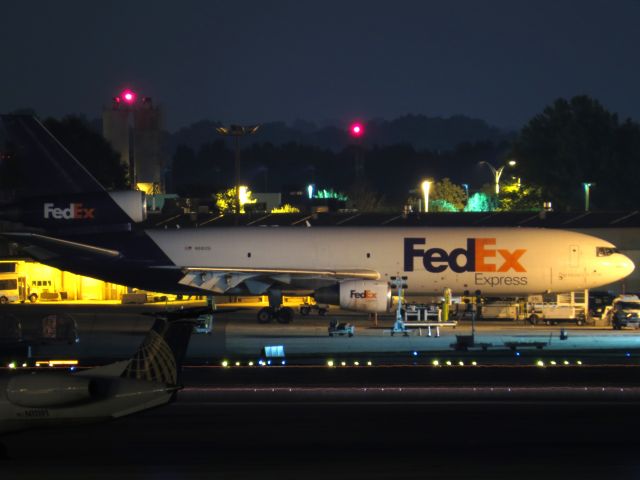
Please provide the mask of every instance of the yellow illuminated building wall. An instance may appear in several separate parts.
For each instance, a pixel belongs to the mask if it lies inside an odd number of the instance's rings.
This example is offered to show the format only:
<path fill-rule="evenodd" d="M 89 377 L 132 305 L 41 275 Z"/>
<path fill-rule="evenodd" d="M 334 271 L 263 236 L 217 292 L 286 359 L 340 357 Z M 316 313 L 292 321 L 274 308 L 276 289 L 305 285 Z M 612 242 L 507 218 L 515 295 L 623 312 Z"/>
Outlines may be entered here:
<path fill-rule="evenodd" d="M 15 273 L 16 277 L 25 277 L 29 293 L 36 293 L 41 300 L 120 300 L 123 294 L 127 292 L 127 287 L 106 282 L 92 278 L 74 274 L 35 262 L 23 260 L 4 260 L 0 263 L 12 263 L 16 264 Z"/>

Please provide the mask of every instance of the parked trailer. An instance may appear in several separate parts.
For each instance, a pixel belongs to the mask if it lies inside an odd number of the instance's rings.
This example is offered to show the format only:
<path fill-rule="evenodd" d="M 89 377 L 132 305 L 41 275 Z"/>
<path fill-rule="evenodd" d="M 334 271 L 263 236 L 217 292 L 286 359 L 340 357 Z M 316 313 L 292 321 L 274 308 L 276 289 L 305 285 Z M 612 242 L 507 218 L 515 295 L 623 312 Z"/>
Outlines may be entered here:
<path fill-rule="evenodd" d="M 493 302 L 482 305 L 480 318 L 483 319 L 518 320 L 520 317 L 520 306 L 518 303 L 510 302 Z"/>
<path fill-rule="evenodd" d="M 570 322 L 580 326 L 586 324 L 589 317 L 589 294 L 588 290 L 581 290 L 567 293 L 529 296 L 526 311 L 526 317 L 532 325 L 542 324 L 551 325 L 555 325 L 562 322 Z"/>

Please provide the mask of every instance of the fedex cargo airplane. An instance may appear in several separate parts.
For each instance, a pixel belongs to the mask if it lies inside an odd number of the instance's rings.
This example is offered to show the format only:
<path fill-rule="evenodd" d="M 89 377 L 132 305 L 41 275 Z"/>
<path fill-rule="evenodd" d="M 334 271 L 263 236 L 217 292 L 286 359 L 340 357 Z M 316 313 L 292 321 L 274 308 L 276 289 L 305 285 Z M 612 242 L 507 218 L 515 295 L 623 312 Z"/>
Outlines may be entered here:
<path fill-rule="evenodd" d="M 439 295 L 448 287 L 456 294 L 480 291 L 483 296 L 516 296 L 594 288 L 622 279 L 633 271 L 634 264 L 610 243 L 595 237 L 567 231 L 520 228 L 350 227 L 257 227 L 158 229 L 147 226 L 145 196 L 137 191 L 107 192 L 95 179 L 51 134 L 36 118 L 28 116 L 3 116 L 5 127 L 14 144 L 26 181 L 24 187 L 16 187 L 20 201 L 0 208 L 0 217 L 31 227 L 30 231 L 9 231 L 1 233 L 21 245 L 26 253 L 43 263 L 65 270 L 145 290 L 206 295 L 268 295 L 270 306 L 258 312 L 258 321 L 267 322 L 273 319 L 286 323 L 292 320 L 292 309 L 282 307 L 282 294 L 313 294 L 317 301 L 364 312 L 383 312 L 389 309 L 391 300 L 390 277 L 407 276 L 407 295 Z"/>

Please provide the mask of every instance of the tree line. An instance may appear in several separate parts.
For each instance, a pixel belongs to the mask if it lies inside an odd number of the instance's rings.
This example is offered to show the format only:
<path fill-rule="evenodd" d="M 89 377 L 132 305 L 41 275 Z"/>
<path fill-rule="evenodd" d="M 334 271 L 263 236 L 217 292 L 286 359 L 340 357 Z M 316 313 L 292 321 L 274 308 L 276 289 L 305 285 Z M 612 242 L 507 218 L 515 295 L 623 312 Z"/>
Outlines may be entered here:
<path fill-rule="evenodd" d="M 425 178 L 442 183 L 433 190 L 432 200 L 442 200 L 448 203 L 433 204 L 436 209 L 461 211 L 472 203 L 486 209 L 517 210 L 541 210 L 543 202 L 551 202 L 555 210 L 581 210 L 584 205 L 584 183 L 590 183 L 590 203 L 593 210 L 635 210 L 639 204 L 640 162 L 640 125 L 630 119 L 621 120 L 596 100 L 587 96 L 577 96 L 570 99 L 558 99 L 529 121 L 514 138 L 461 143 L 455 148 L 445 150 L 417 148 L 410 143 L 377 145 L 371 131 L 366 144 L 351 144 L 335 149 L 296 142 L 277 144 L 268 142 L 245 145 L 241 151 L 241 180 L 255 192 L 284 192 L 304 189 L 309 184 L 346 193 L 351 199 L 351 206 L 363 210 L 399 210 L 409 201 L 420 199 L 420 185 Z M 166 176 L 167 191 L 193 197 L 208 197 L 232 187 L 234 182 L 234 150 L 220 138 L 196 147 L 182 144 L 175 146 L 170 167 Z M 47 119 L 46 124 L 68 149 L 109 189 L 127 187 L 126 170 L 117 154 L 85 119 L 69 116 L 61 120 Z M 5 145 L 0 164 L 0 184 L 6 190 L 19 181 L 16 166 L 19 158 L 12 154 L 10 146 Z M 493 198 L 493 176 L 485 161 L 499 169 L 512 159 L 517 161 L 514 167 L 505 167 L 501 179 L 502 188 L 499 198 Z"/>

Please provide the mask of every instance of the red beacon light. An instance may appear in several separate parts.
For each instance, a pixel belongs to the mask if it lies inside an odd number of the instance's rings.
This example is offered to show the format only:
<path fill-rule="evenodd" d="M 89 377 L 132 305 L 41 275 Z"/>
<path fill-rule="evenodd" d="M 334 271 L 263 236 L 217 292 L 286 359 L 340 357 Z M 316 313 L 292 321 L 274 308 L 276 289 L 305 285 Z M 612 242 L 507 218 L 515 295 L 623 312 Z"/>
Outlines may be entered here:
<path fill-rule="evenodd" d="M 120 95 L 120 99 L 126 103 L 131 104 L 135 103 L 137 95 L 132 90 L 128 89 L 125 89 Z"/>
<path fill-rule="evenodd" d="M 362 125 L 363 124 L 357 123 L 350 125 L 350 131 L 351 135 L 355 137 L 359 137 L 364 133 L 364 129 Z"/>

